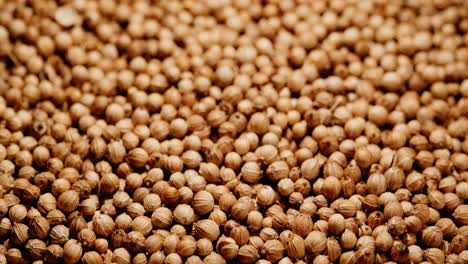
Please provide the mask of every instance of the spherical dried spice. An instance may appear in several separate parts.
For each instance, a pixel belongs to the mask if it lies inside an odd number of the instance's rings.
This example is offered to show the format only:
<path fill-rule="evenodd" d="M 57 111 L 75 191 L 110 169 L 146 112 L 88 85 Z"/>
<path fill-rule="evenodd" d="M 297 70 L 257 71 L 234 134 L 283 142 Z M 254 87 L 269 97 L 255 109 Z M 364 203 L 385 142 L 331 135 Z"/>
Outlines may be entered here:
<path fill-rule="evenodd" d="M 109 216 L 105 214 L 98 214 L 93 217 L 93 229 L 96 233 L 98 235 L 106 237 L 110 235 L 114 230 L 115 226 L 114 220 Z"/>
<path fill-rule="evenodd" d="M 206 214 L 212 211 L 215 203 L 214 200 L 213 196 L 207 191 L 202 190 L 202 191 L 197 192 L 194 196 L 192 202 L 192 206 L 195 211 L 200 214 Z"/>
<path fill-rule="evenodd" d="M 242 167 L 241 171 L 242 179 L 246 181 L 248 183 L 257 183 L 262 177 L 262 171 L 260 165 L 255 162 L 246 162 Z"/>
<path fill-rule="evenodd" d="M 160 207 L 154 211 L 151 217 L 152 222 L 153 226 L 157 227 L 158 228 L 168 228 L 171 224 L 173 219 L 173 215 L 171 210 L 165 207 Z"/>
<path fill-rule="evenodd" d="M 0 120 L 0 183 L 0 241 L 0 262 L 91 263 L 251 263 L 462 263 L 466 258 L 467 192 L 468 72 L 466 5 L 464 1 L 442 1 L 415 3 L 340 1 L 226 1 L 152 3 L 105 0 L 96 2 L 51 3 L 40 0 L 31 5 L 23 1 L 5 1 L 0 24 Z"/>
<path fill-rule="evenodd" d="M 79 204 L 79 195 L 76 191 L 70 190 L 64 192 L 58 197 L 57 202 L 57 206 L 61 211 L 66 212 L 68 213 L 73 211 L 76 210 Z"/>
<path fill-rule="evenodd" d="M 81 245 L 75 240 L 73 239 L 71 240 L 70 240 L 66 243 L 65 244 L 63 248 L 63 258 L 65 262 L 75 263 L 79 261 L 82 255 L 82 249 Z"/>
<path fill-rule="evenodd" d="M 205 219 L 206 220 L 201 220 L 197 222 L 194 224 L 195 234 L 200 238 L 206 238 L 213 241 L 214 240 L 219 236 L 220 232 L 219 227 L 215 222 L 211 220 Z"/>
<path fill-rule="evenodd" d="M 191 206 L 184 204 L 180 204 L 175 208 L 173 212 L 174 216 L 174 220 L 178 223 L 182 225 L 188 225 L 192 224 L 195 218 L 194 211 L 194 210 Z"/>

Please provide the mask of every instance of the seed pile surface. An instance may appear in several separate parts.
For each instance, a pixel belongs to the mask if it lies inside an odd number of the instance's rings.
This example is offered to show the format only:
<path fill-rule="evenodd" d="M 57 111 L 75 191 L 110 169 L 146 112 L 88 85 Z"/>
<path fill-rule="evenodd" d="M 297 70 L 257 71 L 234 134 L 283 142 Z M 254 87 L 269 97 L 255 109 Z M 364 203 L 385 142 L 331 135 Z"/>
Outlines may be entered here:
<path fill-rule="evenodd" d="M 98 1 L 0 0 L 0 263 L 166 264 L 341 263 L 395 263 L 468 264 L 468 0 L 272 0 Z"/>

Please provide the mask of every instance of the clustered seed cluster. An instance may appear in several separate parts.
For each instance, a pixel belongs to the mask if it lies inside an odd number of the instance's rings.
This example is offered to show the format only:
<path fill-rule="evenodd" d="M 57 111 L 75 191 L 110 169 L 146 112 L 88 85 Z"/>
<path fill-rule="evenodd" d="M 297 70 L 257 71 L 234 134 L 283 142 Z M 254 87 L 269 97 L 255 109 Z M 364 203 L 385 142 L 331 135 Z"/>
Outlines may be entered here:
<path fill-rule="evenodd" d="M 199 263 L 280 264 L 375 264 L 385 263 L 468 264 L 468 35 L 468 1 L 464 0 L 147 0 L 0 0 L 0 263 L 165 264 Z"/>

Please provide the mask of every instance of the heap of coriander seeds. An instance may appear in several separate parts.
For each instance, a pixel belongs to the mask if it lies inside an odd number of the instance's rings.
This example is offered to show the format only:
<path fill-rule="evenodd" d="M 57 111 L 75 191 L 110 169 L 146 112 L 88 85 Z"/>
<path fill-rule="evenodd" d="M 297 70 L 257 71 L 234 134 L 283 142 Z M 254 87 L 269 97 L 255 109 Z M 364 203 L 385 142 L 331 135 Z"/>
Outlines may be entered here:
<path fill-rule="evenodd" d="M 145 264 L 294 264 L 391 264 L 395 263 L 468 264 L 468 0 L 179 0 L 161 1 L 139 0 L 0 0 L 0 264 Z"/>

